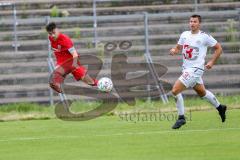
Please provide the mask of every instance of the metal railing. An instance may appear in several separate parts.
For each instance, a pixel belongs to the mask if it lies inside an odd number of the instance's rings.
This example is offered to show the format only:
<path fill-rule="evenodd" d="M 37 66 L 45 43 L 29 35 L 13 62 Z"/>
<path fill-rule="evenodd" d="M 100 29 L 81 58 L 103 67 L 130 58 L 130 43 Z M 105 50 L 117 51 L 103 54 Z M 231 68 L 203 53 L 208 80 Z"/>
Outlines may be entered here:
<path fill-rule="evenodd" d="M 10 6 L 12 7 L 13 15 L 13 42 L 12 46 L 14 47 L 15 53 L 18 52 L 18 47 L 20 46 L 18 42 L 18 38 L 17 27 L 18 23 L 17 18 L 17 12 L 15 3 L 3 2 L 1 4 L 0 2 L 0 7 L 3 6 Z"/>
<path fill-rule="evenodd" d="M 163 102 L 164 103 L 168 103 L 168 98 L 162 85 L 159 81 L 159 78 L 158 73 L 157 73 L 153 63 L 152 57 L 149 49 L 149 34 L 148 27 L 149 29 L 148 24 L 149 26 L 148 21 L 148 14 L 146 11 L 144 14 L 144 22 L 145 38 L 145 51 L 144 55 L 146 59 L 147 64 L 148 62 L 148 67 L 151 74 L 154 80 L 155 84 L 156 85 L 159 92 L 159 94 Z M 150 92 L 150 85 L 148 85 L 148 92 Z M 149 76 L 148 78 L 150 78 Z"/>

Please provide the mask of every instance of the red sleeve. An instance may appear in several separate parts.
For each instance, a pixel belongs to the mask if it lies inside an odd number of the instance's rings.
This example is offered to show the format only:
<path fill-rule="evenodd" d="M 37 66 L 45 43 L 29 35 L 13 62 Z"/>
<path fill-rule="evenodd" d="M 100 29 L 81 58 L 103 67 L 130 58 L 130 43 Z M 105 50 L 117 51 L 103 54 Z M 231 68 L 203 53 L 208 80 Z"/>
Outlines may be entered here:
<path fill-rule="evenodd" d="M 63 35 L 61 41 L 60 40 L 61 49 L 62 51 L 66 51 L 71 48 L 73 47 L 73 43 L 69 37 L 65 35 Z"/>

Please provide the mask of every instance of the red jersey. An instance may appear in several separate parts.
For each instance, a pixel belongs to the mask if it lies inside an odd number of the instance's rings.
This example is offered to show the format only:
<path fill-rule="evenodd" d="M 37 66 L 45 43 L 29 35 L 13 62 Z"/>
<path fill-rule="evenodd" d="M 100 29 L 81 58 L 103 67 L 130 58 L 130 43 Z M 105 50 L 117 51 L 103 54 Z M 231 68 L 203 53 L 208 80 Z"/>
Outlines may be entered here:
<path fill-rule="evenodd" d="M 52 49 L 54 52 L 56 58 L 57 64 L 58 65 L 59 65 L 67 61 L 68 60 L 73 58 L 72 54 L 68 51 L 73 48 L 73 43 L 70 38 L 66 35 L 61 33 L 59 33 L 59 35 L 57 39 L 56 40 L 51 36 L 49 36 L 49 41 L 50 39 Z"/>

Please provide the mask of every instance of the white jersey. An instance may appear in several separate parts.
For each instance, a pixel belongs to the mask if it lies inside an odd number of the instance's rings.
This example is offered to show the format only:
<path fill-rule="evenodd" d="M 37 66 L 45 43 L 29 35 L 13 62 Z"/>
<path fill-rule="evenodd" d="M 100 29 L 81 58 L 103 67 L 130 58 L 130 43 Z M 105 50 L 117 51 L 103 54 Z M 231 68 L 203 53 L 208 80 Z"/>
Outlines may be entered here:
<path fill-rule="evenodd" d="M 200 31 L 196 34 L 192 34 L 191 31 L 186 31 L 182 33 L 178 42 L 178 44 L 183 46 L 182 52 L 183 58 L 183 69 L 192 68 L 199 68 L 203 70 L 204 70 L 205 59 L 207 51 L 207 47 L 212 47 L 216 45 L 217 41 L 210 35 L 209 35 L 202 31 Z"/>

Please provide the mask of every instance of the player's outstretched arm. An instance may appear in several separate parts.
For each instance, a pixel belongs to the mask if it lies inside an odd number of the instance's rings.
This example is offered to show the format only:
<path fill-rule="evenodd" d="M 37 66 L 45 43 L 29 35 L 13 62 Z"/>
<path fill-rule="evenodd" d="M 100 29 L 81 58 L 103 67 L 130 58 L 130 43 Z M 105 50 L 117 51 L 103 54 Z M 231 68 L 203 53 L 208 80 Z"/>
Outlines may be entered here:
<path fill-rule="evenodd" d="M 175 47 L 171 49 L 170 50 L 170 55 L 173 55 L 171 56 L 178 54 L 182 49 L 182 45 L 177 44 L 176 47 Z"/>
<path fill-rule="evenodd" d="M 211 69 L 217 60 L 220 56 L 222 52 L 222 48 L 220 44 L 221 43 L 217 43 L 213 48 L 215 49 L 214 53 L 211 59 L 210 60 L 205 66 L 207 69 Z"/>

